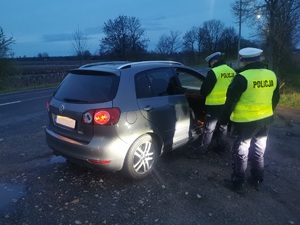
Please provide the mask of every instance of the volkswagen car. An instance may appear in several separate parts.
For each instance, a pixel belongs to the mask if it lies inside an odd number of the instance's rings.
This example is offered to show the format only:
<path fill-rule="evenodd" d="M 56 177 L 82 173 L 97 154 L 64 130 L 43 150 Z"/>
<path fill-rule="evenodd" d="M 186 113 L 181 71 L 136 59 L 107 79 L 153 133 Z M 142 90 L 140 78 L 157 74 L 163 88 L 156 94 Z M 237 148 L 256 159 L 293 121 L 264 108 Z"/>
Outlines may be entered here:
<path fill-rule="evenodd" d="M 72 70 L 66 76 L 47 103 L 48 117 L 49 121 L 46 127 L 46 142 L 56 155 L 62 156 L 72 162 L 97 169 L 112 171 L 121 171 L 127 176 L 134 179 L 142 179 L 150 175 L 155 165 L 158 157 L 165 153 L 179 148 L 197 139 L 201 133 L 205 113 L 204 108 L 204 98 L 200 94 L 200 89 L 205 76 L 195 69 L 173 61 L 151 61 L 129 62 L 114 61 L 88 64 Z"/>

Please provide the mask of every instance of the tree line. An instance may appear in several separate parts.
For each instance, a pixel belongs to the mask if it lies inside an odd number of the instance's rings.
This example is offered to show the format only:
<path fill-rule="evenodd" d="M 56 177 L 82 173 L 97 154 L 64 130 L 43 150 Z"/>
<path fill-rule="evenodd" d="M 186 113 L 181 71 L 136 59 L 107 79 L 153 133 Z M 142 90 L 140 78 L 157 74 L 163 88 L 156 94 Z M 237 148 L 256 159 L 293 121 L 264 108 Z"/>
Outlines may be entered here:
<path fill-rule="evenodd" d="M 170 59 L 175 60 L 179 59 L 186 64 L 197 64 L 202 63 L 206 55 L 214 51 L 220 51 L 229 58 L 235 57 L 237 53 L 238 36 L 236 30 L 232 27 L 226 27 L 224 23 L 219 20 L 213 20 L 205 21 L 202 26 L 197 27 L 193 27 L 184 34 L 179 31 L 171 30 L 167 33 L 162 34 L 159 38 L 158 42 L 153 50 L 148 50 L 148 45 L 150 40 L 146 37 L 146 32 L 143 28 L 138 18 L 121 15 L 111 21 L 111 19 L 104 23 L 103 30 L 104 37 L 100 41 L 98 55 L 104 59 L 117 60 L 135 60 L 147 58 L 156 59 Z M 88 39 L 78 28 L 73 34 L 72 46 L 77 56 L 85 58 L 91 56 L 83 46 L 88 46 Z M 241 38 L 243 45 L 259 46 L 255 42 Z"/>

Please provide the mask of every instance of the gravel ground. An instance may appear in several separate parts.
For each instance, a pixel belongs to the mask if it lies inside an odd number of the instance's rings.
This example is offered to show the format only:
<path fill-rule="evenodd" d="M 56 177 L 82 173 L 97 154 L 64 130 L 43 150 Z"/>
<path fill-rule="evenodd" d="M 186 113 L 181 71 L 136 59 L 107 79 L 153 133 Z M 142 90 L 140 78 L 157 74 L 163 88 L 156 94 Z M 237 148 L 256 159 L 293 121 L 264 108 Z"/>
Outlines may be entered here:
<path fill-rule="evenodd" d="M 92 170 L 68 163 L 63 158 L 53 157 L 44 140 L 44 126 L 29 133 L 14 135 L 0 142 L 0 196 L 2 200 L 0 206 L 0 225 L 71 224 L 87 224 L 91 225 L 102 224 L 173 224 L 197 224 L 201 225 L 212 224 L 247 224 L 251 225 L 270 224 L 274 225 L 289 224 L 300 224 L 300 160 L 299 148 L 300 142 L 300 111 L 279 107 L 276 111 L 276 119 L 272 126 L 265 158 L 265 179 L 261 191 L 256 191 L 246 184 L 246 195 L 239 195 L 224 187 L 223 180 L 230 177 L 231 170 L 230 153 L 219 155 L 211 151 L 205 159 L 193 160 L 186 158 L 185 153 L 189 150 L 196 147 L 196 143 L 163 156 L 159 160 L 157 167 L 152 176 L 142 181 L 133 181 L 125 178 L 119 172 L 113 173 Z"/>

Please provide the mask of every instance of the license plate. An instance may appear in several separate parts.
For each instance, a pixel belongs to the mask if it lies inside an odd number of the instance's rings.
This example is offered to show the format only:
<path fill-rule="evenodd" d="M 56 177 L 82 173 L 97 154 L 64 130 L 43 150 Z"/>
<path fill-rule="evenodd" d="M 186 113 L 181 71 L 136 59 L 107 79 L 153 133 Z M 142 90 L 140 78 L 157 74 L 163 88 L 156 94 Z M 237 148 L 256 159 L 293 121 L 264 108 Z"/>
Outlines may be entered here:
<path fill-rule="evenodd" d="M 58 115 L 57 114 L 55 121 L 58 124 L 74 129 L 75 127 L 76 121 L 73 119 L 66 117 Z"/>

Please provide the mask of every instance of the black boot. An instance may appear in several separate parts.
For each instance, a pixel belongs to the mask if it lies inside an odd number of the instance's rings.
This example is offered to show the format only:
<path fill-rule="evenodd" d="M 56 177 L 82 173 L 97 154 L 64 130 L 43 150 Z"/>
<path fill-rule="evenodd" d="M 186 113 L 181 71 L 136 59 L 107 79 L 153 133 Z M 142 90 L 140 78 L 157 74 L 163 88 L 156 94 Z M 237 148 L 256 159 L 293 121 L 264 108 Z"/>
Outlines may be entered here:
<path fill-rule="evenodd" d="M 242 195 L 246 193 L 245 186 L 244 188 L 244 183 L 239 183 L 233 182 L 230 180 L 224 179 L 224 186 L 229 189 L 237 193 L 238 194 Z"/>
<path fill-rule="evenodd" d="M 247 181 L 248 181 L 248 182 L 251 186 L 252 187 L 256 190 L 258 191 L 262 188 L 261 187 L 262 180 L 256 179 L 254 177 L 250 176 Z"/>

